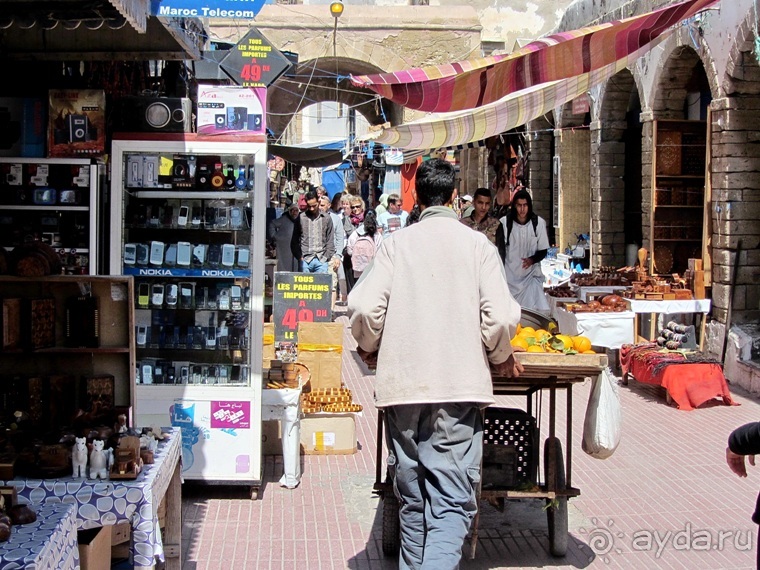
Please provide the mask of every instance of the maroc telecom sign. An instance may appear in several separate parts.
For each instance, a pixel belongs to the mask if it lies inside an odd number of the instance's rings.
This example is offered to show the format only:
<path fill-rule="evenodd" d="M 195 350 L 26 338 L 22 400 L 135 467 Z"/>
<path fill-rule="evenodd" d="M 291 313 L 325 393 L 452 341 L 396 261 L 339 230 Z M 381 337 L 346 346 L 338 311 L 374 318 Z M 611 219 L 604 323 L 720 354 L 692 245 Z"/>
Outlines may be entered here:
<path fill-rule="evenodd" d="M 266 0 L 151 0 L 151 14 L 158 17 L 195 18 L 230 18 L 253 19 L 258 13 L 266 2 Z"/>

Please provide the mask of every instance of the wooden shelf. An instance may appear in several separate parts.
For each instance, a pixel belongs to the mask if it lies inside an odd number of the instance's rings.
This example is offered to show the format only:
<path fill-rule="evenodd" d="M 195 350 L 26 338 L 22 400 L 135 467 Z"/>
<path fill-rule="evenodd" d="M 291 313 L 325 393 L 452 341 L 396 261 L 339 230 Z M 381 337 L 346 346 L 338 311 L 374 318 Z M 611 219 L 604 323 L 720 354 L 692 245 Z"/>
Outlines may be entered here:
<path fill-rule="evenodd" d="M 688 242 L 701 243 L 703 239 L 695 239 L 693 238 L 689 239 L 685 238 L 679 239 L 659 238 L 655 238 L 652 240 L 654 243 L 661 242 Z"/>
<path fill-rule="evenodd" d="M 705 207 L 702 205 L 671 205 L 659 204 L 655 206 L 657 207 L 655 208 L 677 208 L 698 209 L 702 209 Z"/>
<path fill-rule="evenodd" d="M 660 174 L 657 174 L 655 178 L 681 179 L 686 180 L 704 180 L 706 176 L 702 175 L 678 175 Z"/>

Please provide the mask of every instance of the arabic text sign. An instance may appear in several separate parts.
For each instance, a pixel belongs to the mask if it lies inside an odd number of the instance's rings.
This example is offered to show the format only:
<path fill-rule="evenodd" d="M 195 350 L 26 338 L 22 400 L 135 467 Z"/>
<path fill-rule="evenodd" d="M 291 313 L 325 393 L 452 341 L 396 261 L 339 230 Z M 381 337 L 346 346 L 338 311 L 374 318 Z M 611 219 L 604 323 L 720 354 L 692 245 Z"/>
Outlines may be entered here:
<path fill-rule="evenodd" d="M 250 401 L 211 401 L 211 410 L 210 427 L 213 429 L 250 429 Z"/>
<path fill-rule="evenodd" d="M 231 18 L 254 19 L 267 0 L 151 0 L 151 15 L 162 17 L 189 18 Z"/>

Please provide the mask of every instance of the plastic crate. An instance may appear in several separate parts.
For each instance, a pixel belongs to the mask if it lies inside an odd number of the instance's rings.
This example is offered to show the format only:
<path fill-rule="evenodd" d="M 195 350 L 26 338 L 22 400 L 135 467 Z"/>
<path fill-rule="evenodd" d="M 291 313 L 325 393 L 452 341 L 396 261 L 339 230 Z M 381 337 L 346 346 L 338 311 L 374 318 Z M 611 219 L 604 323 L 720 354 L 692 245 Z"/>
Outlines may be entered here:
<path fill-rule="evenodd" d="M 539 440 L 539 433 L 536 420 L 532 415 L 520 409 L 488 407 L 485 412 L 484 425 L 482 485 L 484 489 L 508 489 L 537 484 Z"/>

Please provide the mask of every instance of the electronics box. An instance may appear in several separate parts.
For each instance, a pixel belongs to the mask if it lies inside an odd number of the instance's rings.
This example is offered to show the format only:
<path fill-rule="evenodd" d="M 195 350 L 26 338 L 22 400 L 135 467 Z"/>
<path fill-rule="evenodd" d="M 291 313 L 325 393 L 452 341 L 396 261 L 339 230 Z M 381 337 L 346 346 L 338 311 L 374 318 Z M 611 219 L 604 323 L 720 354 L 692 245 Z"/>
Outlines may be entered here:
<path fill-rule="evenodd" d="M 45 157 L 46 119 L 46 109 L 45 100 L 38 98 L 0 98 L 0 156 L 21 157 Z"/>
<path fill-rule="evenodd" d="M 211 135 L 219 134 L 232 135 L 266 134 L 266 88 L 250 88 L 223 86 L 199 85 L 198 92 L 197 133 Z"/>
<path fill-rule="evenodd" d="M 101 155 L 105 152 L 105 92 L 101 90 L 88 90 L 63 89 L 49 91 L 48 152 L 49 157 L 58 157 L 65 158 L 76 157 L 83 158 Z"/>

